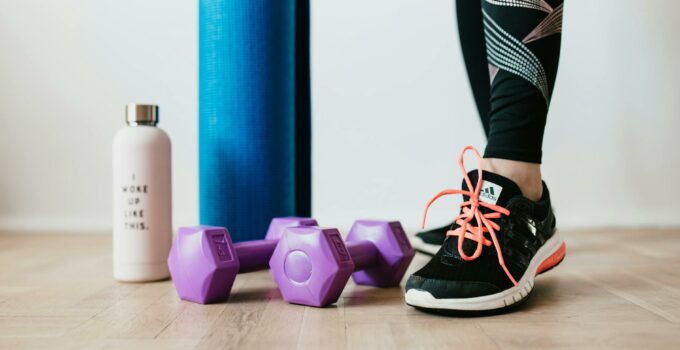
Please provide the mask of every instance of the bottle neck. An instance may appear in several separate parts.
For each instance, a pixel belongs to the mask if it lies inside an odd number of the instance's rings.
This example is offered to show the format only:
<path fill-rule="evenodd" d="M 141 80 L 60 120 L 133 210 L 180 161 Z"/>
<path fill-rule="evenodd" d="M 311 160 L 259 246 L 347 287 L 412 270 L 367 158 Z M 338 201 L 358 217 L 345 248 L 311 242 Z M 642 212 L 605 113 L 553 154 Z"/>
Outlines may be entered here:
<path fill-rule="evenodd" d="M 139 126 L 148 126 L 155 127 L 157 126 L 157 122 L 151 121 L 141 121 L 137 122 L 127 122 L 127 125 L 132 127 Z"/>

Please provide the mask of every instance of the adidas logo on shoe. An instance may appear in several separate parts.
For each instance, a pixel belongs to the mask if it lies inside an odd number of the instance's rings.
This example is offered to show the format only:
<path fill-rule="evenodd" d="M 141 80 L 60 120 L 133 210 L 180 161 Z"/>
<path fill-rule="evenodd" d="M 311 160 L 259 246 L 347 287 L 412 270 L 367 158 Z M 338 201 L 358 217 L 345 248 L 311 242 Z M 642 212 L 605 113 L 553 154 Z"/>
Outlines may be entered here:
<path fill-rule="evenodd" d="M 479 194 L 480 200 L 492 204 L 496 204 L 503 188 L 496 184 L 488 181 L 484 181 L 483 186 Z"/>

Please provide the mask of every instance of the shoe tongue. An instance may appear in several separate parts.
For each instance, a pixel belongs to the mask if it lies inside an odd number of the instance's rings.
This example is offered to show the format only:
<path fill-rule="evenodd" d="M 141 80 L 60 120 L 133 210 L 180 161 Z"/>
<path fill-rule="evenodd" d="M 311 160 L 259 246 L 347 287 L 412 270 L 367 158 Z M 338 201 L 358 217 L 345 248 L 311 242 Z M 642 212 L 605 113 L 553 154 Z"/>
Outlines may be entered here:
<path fill-rule="evenodd" d="M 482 187 L 479 193 L 479 197 L 480 201 L 501 206 L 505 206 L 511 198 L 518 195 L 522 196 L 522 193 L 518 186 L 511 180 L 503 176 L 487 171 L 482 171 Z M 465 190 L 472 191 L 476 185 L 477 187 L 478 175 L 478 170 L 473 170 L 468 173 L 473 189 L 468 189 L 467 183 L 463 179 L 462 188 Z M 464 196 L 464 200 L 468 200 L 468 196 Z M 482 207 L 482 211 L 486 209 Z"/>

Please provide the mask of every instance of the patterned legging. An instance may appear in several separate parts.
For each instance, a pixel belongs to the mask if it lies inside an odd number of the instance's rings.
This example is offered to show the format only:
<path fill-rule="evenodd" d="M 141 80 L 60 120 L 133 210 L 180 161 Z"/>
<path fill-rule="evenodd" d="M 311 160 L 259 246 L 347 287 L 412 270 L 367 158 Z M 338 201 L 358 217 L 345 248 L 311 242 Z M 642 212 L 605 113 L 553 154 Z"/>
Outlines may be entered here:
<path fill-rule="evenodd" d="M 466 67 L 477 106 L 488 141 L 484 156 L 488 158 L 501 158 L 536 163 L 541 163 L 543 135 L 558 66 L 561 38 L 563 0 L 456 0 L 459 34 Z"/>

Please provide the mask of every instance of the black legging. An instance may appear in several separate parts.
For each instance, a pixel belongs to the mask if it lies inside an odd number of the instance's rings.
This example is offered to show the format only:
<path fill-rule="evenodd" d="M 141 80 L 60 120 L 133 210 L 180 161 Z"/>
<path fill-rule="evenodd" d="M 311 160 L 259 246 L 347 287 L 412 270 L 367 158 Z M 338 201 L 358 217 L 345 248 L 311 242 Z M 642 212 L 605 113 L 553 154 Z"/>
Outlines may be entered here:
<path fill-rule="evenodd" d="M 558 66 L 561 36 L 563 0 L 456 0 L 459 35 L 466 67 L 476 103 L 488 141 L 484 158 L 499 158 L 536 163 L 541 162 L 544 129 Z"/>

